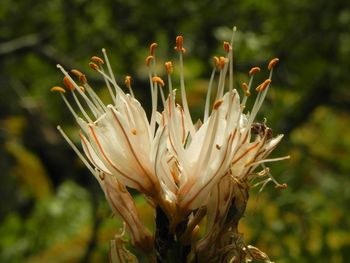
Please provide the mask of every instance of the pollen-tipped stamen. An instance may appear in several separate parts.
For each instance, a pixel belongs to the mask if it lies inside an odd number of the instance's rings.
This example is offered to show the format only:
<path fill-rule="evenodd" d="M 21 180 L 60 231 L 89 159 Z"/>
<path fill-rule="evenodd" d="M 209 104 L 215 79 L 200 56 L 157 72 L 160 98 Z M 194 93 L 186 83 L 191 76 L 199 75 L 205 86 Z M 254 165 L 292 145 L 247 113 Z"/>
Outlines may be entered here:
<path fill-rule="evenodd" d="M 212 91 L 212 88 L 215 76 L 218 60 L 218 58 L 216 57 L 214 57 L 214 65 L 209 82 L 209 83 L 206 96 L 205 109 L 204 111 L 203 122 L 206 122 L 209 116 L 209 112 L 210 106 L 209 108 L 210 103 L 210 99 Z"/>
<path fill-rule="evenodd" d="M 79 150 L 76 146 L 70 139 L 67 135 L 62 129 L 60 126 L 57 126 L 58 131 L 59 131 L 62 136 L 71 147 L 84 164 L 94 176 L 98 181 L 100 184 L 101 182 L 101 181 L 97 173 L 93 168 L 88 161 L 84 156 Z"/>
<path fill-rule="evenodd" d="M 185 86 L 184 75 L 183 56 L 183 52 L 184 54 L 185 50 L 183 47 L 183 37 L 181 36 L 177 36 L 176 39 L 176 45 L 175 50 L 178 51 L 179 57 L 180 78 L 180 85 L 181 93 L 182 107 L 183 105 L 185 115 L 189 125 L 189 130 L 192 138 L 194 135 L 195 131 L 193 126 L 193 122 L 190 114 L 188 105 L 187 100 Z"/>
<path fill-rule="evenodd" d="M 74 87 L 74 89 L 78 91 L 78 92 L 83 98 L 87 104 L 91 111 L 94 115 L 96 117 L 100 116 L 102 113 L 98 110 L 94 104 L 84 93 L 76 83 L 70 76 L 67 72 L 62 66 L 58 64 L 57 66 L 65 76 L 67 81 Z"/>
<path fill-rule="evenodd" d="M 128 89 L 129 90 L 132 97 L 135 98 L 131 84 L 132 81 L 131 76 L 126 76 L 125 79 L 125 84 Z"/>

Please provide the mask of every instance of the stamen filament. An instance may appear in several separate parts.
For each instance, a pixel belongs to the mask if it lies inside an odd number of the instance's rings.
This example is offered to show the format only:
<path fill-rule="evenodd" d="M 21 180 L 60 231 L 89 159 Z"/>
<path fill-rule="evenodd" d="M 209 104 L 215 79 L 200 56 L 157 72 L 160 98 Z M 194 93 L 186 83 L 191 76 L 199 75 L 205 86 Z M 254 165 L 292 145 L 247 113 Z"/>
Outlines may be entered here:
<path fill-rule="evenodd" d="M 207 92 L 206 96 L 205 109 L 204 113 L 203 122 L 206 122 L 208 118 L 209 114 L 209 109 L 211 93 L 212 88 L 215 75 L 216 69 L 215 64 L 214 67 L 212 71 L 211 75 Z"/>
<path fill-rule="evenodd" d="M 89 107 L 91 111 L 95 116 L 96 117 L 97 117 L 103 114 L 96 108 L 96 107 L 93 103 L 84 93 L 76 83 L 65 70 L 62 66 L 58 64 L 57 66 L 61 71 L 67 78 L 78 92 L 84 99 Z"/>
<path fill-rule="evenodd" d="M 59 125 L 58 124 L 57 128 L 60 133 L 62 136 L 71 147 L 81 160 L 84 164 L 95 177 L 100 183 L 100 179 L 96 172 L 92 167 L 85 157 L 83 155 L 75 145 L 69 138 Z"/>
<path fill-rule="evenodd" d="M 117 83 L 109 61 L 106 50 L 104 47 L 102 50 L 105 60 L 109 74 L 112 79 L 112 83 L 114 86 L 115 87 L 119 87 Z M 112 98 L 114 98 L 114 95 L 112 91 Z"/>
<path fill-rule="evenodd" d="M 184 110 L 185 115 L 189 125 L 189 130 L 192 138 L 194 136 L 195 132 L 193 125 L 193 122 L 190 114 L 186 96 L 185 86 L 184 77 L 183 57 L 183 54 L 180 50 L 179 52 L 179 56 L 180 70 L 180 83 L 181 95 L 182 103 Z"/>
<path fill-rule="evenodd" d="M 86 120 L 90 123 L 92 123 L 93 122 L 82 106 L 77 97 L 75 94 L 74 90 L 71 90 L 73 97 L 80 110 L 84 116 Z"/>

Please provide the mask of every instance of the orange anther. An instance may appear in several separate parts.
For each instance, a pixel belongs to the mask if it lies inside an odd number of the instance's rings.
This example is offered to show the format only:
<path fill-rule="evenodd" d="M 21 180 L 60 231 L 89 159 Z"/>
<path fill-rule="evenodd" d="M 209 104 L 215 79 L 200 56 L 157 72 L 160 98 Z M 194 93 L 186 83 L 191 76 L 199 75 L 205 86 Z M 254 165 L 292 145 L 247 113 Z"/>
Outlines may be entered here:
<path fill-rule="evenodd" d="M 213 57 L 215 67 L 218 68 L 219 68 L 220 64 L 220 61 L 218 57 L 216 56 Z"/>
<path fill-rule="evenodd" d="M 137 132 L 135 128 L 132 128 L 131 131 L 132 134 L 135 135 L 137 134 Z"/>
<path fill-rule="evenodd" d="M 99 66 L 96 64 L 92 62 L 90 62 L 89 65 L 89 67 L 93 69 L 94 70 L 99 70 Z"/>
<path fill-rule="evenodd" d="M 268 65 L 268 70 L 271 70 L 279 61 L 279 59 L 277 58 L 275 58 L 271 60 Z"/>
<path fill-rule="evenodd" d="M 148 66 L 149 68 L 150 64 L 151 61 L 154 57 L 150 55 L 149 57 L 148 55 L 145 61 L 147 66 Z"/>
<path fill-rule="evenodd" d="M 229 42 L 224 41 L 223 46 L 225 52 L 228 53 L 230 53 L 228 52 L 232 49 L 230 44 L 229 43 Z"/>
<path fill-rule="evenodd" d="M 184 53 L 186 52 L 186 50 L 183 46 L 183 36 L 180 35 L 176 37 L 176 46 L 174 48 L 176 51 Z"/>
<path fill-rule="evenodd" d="M 66 87 L 71 90 L 74 90 L 75 88 L 74 84 L 72 83 L 70 79 L 66 76 L 63 78 L 63 82 Z"/>
<path fill-rule="evenodd" d="M 222 56 L 220 57 L 219 58 L 219 66 L 222 70 L 223 69 L 225 65 L 228 61 L 228 59 Z"/>
<path fill-rule="evenodd" d="M 159 77 L 158 76 L 154 76 L 152 79 L 152 80 L 154 83 L 158 83 L 159 85 L 163 87 L 165 84 L 163 80 Z"/>
<path fill-rule="evenodd" d="M 56 91 L 59 92 L 64 93 L 67 91 L 63 88 L 58 86 L 55 86 L 51 88 L 50 91 L 52 92 Z"/>
<path fill-rule="evenodd" d="M 155 50 L 158 46 L 158 44 L 156 43 L 152 43 L 150 46 L 150 55 L 153 56 L 154 56 Z"/>
<path fill-rule="evenodd" d="M 251 76 L 255 74 L 260 72 L 262 70 L 258 67 L 252 67 L 249 72 L 249 76 Z"/>
<path fill-rule="evenodd" d="M 223 102 L 223 99 L 220 99 L 216 101 L 215 102 L 213 105 L 213 109 L 216 110 L 220 107 Z"/>
<path fill-rule="evenodd" d="M 173 67 L 172 62 L 170 61 L 166 62 L 165 65 L 166 71 L 168 75 L 172 73 Z"/>
<path fill-rule="evenodd" d="M 130 89 L 131 87 L 131 76 L 126 76 L 125 79 L 125 85 L 128 86 L 126 87 Z"/>
<path fill-rule="evenodd" d="M 287 187 L 289 186 L 285 183 L 281 184 L 276 185 L 276 188 L 283 189 L 289 188 Z"/>
<path fill-rule="evenodd" d="M 247 83 L 243 82 L 241 85 L 243 90 L 246 91 L 248 90 L 248 87 Z"/>
<path fill-rule="evenodd" d="M 92 56 L 90 60 L 93 62 L 100 64 L 104 64 L 105 63 L 103 59 L 97 56 Z"/>
<path fill-rule="evenodd" d="M 83 84 L 87 83 L 87 79 L 85 75 L 86 74 L 84 74 L 78 70 L 74 69 L 70 71 L 72 74 L 79 78 L 79 81 L 83 83 Z"/>
<path fill-rule="evenodd" d="M 271 82 L 271 79 L 266 79 L 265 81 L 256 88 L 256 91 L 261 92 L 267 88 Z"/>
<path fill-rule="evenodd" d="M 85 88 L 83 86 L 79 86 L 79 88 L 84 94 L 85 92 Z"/>
<path fill-rule="evenodd" d="M 249 97 L 251 94 L 249 90 L 247 89 L 249 88 L 247 84 L 247 82 L 246 84 L 245 82 L 241 84 L 243 91 L 245 95 L 245 96 Z"/>

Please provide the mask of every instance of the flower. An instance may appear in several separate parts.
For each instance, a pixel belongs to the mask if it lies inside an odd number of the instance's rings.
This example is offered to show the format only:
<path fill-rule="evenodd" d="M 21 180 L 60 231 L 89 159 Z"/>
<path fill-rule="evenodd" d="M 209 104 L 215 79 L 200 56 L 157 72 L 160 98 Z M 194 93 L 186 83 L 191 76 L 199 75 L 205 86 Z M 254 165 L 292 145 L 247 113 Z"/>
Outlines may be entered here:
<path fill-rule="evenodd" d="M 76 108 L 71 104 L 65 95 L 66 89 L 55 87 L 51 91 L 58 91 L 81 129 L 80 135 L 83 155 L 59 126 L 59 130 L 99 182 L 114 212 L 120 215 L 124 221 L 135 245 L 147 253 L 152 250 L 153 240 L 150 233 L 143 225 L 127 188 L 134 188 L 145 195 L 150 204 L 162 210 L 168 218 L 170 227 L 180 241 L 191 239 L 200 221 L 207 215 L 207 226 L 204 236 L 199 240 L 195 249 L 202 257 L 215 258 L 218 250 L 229 245 L 231 240 L 223 231 L 232 234 L 232 225 L 237 224 L 244 212 L 248 198 L 248 190 L 254 180 L 261 180 L 253 186 L 262 185 L 262 189 L 270 181 L 283 188 L 272 176 L 264 164 L 289 158 L 289 156 L 271 159 L 267 158 L 282 139 L 282 135 L 273 137 L 271 129 L 267 127 L 266 122 L 256 124 L 255 119 L 270 88 L 273 70 L 278 62 L 277 57 L 268 63 L 269 77 L 256 88 L 257 95 L 253 106 L 249 112 L 246 103 L 251 94 L 255 75 L 260 72 L 260 67 L 253 67 L 249 72 L 249 83 L 242 83 L 243 100 L 233 85 L 233 35 L 230 43 L 224 42 L 225 56 L 214 57 L 214 66 L 209 83 L 202 122 L 195 124 L 192 119 L 187 101 L 183 65 L 183 56 L 186 51 L 182 36 L 177 36 L 175 49 L 179 56 L 179 65 L 181 105 L 176 103 L 176 91 L 173 87 L 172 80 L 173 65 L 170 61 L 164 63 L 168 81 L 163 80 L 156 72 L 156 42 L 150 45 L 150 54 L 146 59 L 146 64 L 149 70 L 149 79 L 152 102 L 152 113 L 148 121 L 145 111 L 133 94 L 131 76 L 125 77 L 125 84 L 129 93 L 124 92 L 117 83 L 105 50 L 102 50 L 105 59 L 95 56 L 91 58 L 90 67 L 102 75 L 114 104 L 105 105 L 88 83 L 86 76 L 78 70 L 72 70 L 70 75 L 62 66 L 57 65 L 64 75 L 63 82 L 72 95 Z M 216 73 L 219 72 L 215 97 L 210 111 L 211 97 Z M 176 233 L 177 226 L 186 221 L 186 226 L 181 233 Z M 158 96 L 163 106 L 162 110 L 158 108 Z M 264 167 L 262 171 L 254 172 L 260 166 Z M 238 248 L 243 253 L 243 247 Z M 168 89 L 166 96 L 165 85 Z"/>

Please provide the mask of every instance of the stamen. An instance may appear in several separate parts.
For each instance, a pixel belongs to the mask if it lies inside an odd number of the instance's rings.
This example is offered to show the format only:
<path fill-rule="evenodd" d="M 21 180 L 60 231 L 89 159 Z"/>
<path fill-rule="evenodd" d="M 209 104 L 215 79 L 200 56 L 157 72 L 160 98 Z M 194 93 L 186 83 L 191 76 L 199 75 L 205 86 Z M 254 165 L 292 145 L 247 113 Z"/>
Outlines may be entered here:
<path fill-rule="evenodd" d="M 165 62 L 165 66 L 167 74 L 171 74 L 173 70 L 173 66 L 171 61 L 167 61 L 169 62 Z"/>
<path fill-rule="evenodd" d="M 218 57 L 216 56 L 213 57 L 215 67 L 218 69 L 221 67 L 219 67 L 220 65 L 220 61 Z"/>
<path fill-rule="evenodd" d="M 229 59 L 225 57 L 219 57 L 219 63 L 220 73 L 218 87 L 216 98 L 216 100 L 217 100 L 223 96 L 223 94 L 225 86 L 225 79 L 227 71 Z"/>
<path fill-rule="evenodd" d="M 71 147 L 81 160 L 90 171 L 97 179 L 98 177 L 98 176 L 96 172 L 92 167 L 85 157 L 83 155 L 75 145 L 69 138 L 59 125 L 57 128 L 58 130 L 66 141 Z M 99 180 L 98 180 L 99 182 L 101 181 Z"/>
<path fill-rule="evenodd" d="M 173 48 L 177 51 L 181 53 L 185 53 L 186 51 L 186 50 L 183 46 L 183 36 L 180 35 L 176 37 L 176 46 Z"/>
<path fill-rule="evenodd" d="M 247 90 L 247 92 L 244 92 L 245 95 L 242 101 L 242 105 L 244 108 L 246 103 L 248 96 L 249 98 L 250 93 L 250 89 L 252 85 L 254 77 L 254 75 L 260 72 L 262 70 L 258 67 L 254 67 L 252 68 L 251 68 L 248 74 L 249 74 L 250 78 Z"/>
<path fill-rule="evenodd" d="M 109 74 L 112 80 L 112 83 L 115 88 L 119 87 L 117 83 L 113 72 L 112 69 L 111 65 L 108 58 L 107 53 L 105 48 L 102 49 L 102 50 L 105 60 Z M 111 96 L 114 102 L 115 102 L 115 98 L 116 98 L 113 92 L 111 91 L 113 90 L 110 90 Z M 103 72 L 103 67 L 102 70 Z"/>
<path fill-rule="evenodd" d="M 251 76 L 256 74 L 260 72 L 262 70 L 258 67 L 252 67 L 249 72 L 249 76 Z"/>
<path fill-rule="evenodd" d="M 70 71 L 71 73 L 77 77 L 78 77 L 79 81 L 83 84 L 86 84 L 87 82 L 87 80 L 86 75 L 79 71 L 79 70 L 74 69 Z"/>
<path fill-rule="evenodd" d="M 173 66 L 171 61 L 169 61 L 165 63 L 165 66 L 168 77 L 168 81 L 169 95 L 172 93 L 172 86 L 171 75 L 173 71 Z"/>
<path fill-rule="evenodd" d="M 244 92 L 244 95 L 248 97 L 252 94 L 250 93 L 249 89 L 248 84 L 244 82 L 244 83 L 241 84 L 242 88 Z"/>
<path fill-rule="evenodd" d="M 185 48 L 183 48 L 183 38 L 181 35 L 176 37 L 176 46 L 174 49 L 179 52 L 180 72 L 180 80 L 181 96 L 182 104 L 188 125 L 191 136 L 192 137 L 193 137 L 195 132 L 191 115 L 189 111 L 189 109 L 187 101 L 185 88 L 184 77 L 183 57 L 183 53 L 185 53 Z"/>
<path fill-rule="evenodd" d="M 92 62 L 89 62 L 89 67 L 94 70 L 98 70 L 99 68 L 100 67 L 96 64 Z"/>
<path fill-rule="evenodd" d="M 162 86 L 162 88 L 165 84 L 163 80 L 159 77 L 158 76 L 154 76 L 152 79 L 153 83 L 156 83 Z"/>
<path fill-rule="evenodd" d="M 220 58 L 219 56 L 219 65 L 220 69 L 224 69 L 224 67 L 229 61 L 230 60 L 226 58 L 221 56 Z"/>
<path fill-rule="evenodd" d="M 93 62 L 94 62 L 101 65 L 105 64 L 104 60 L 101 58 L 97 56 L 92 56 L 90 60 Z"/>
<path fill-rule="evenodd" d="M 62 87 L 54 86 L 56 87 L 51 88 L 51 91 L 58 91 L 60 94 L 64 102 L 76 120 L 79 118 L 77 114 L 64 95 L 65 91 Z"/>
<path fill-rule="evenodd" d="M 52 92 L 56 91 L 61 93 L 65 93 L 67 91 L 63 88 L 58 86 L 55 86 L 51 88 L 50 91 Z"/>
<path fill-rule="evenodd" d="M 155 52 L 155 50 L 158 46 L 158 44 L 156 43 L 152 43 L 150 46 L 150 55 L 153 56 L 154 56 Z"/>
<path fill-rule="evenodd" d="M 79 87 L 69 75 L 62 66 L 58 64 L 57 66 L 65 76 L 66 77 L 67 85 L 71 85 L 72 84 L 73 86 L 84 99 L 89 107 L 91 111 L 95 116 L 96 117 L 100 116 L 102 114 L 96 107 L 90 99 L 81 91 Z"/>
<path fill-rule="evenodd" d="M 70 90 L 74 90 L 75 88 L 74 84 L 71 82 L 67 76 L 66 75 L 63 79 L 63 82 L 66 87 Z"/>
<path fill-rule="evenodd" d="M 214 57 L 214 67 L 212 71 L 210 79 L 206 96 L 205 109 L 204 113 L 203 122 L 206 122 L 209 116 L 209 109 L 211 93 L 212 88 L 214 80 L 216 69 L 218 67 L 218 63 L 219 61 L 218 57 Z"/>
<path fill-rule="evenodd" d="M 92 123 L 93 122 L 82 106 L 77 97 L 75 94 L 74 90 L 71 90 L 73 97 L 77 105 L 84 116 L 89 123 Z"/>
<path fill-rule="evenodd" d="M 131 86 L 131 76 L 126 76 L 125 79 L 125 84 L 126 86 L 130 91 L 132 97 L 135 97 Z"/>
<path fill-rule="evenodd" d="M 268 178 L 264 180 L 253 185 L 252 188 L 254 188 L 262 184 L 262 186 L 259 190 L 259 193 L 261 193 L 266 186 L 271 180 L 272 182 L 272 179 L 270 178 Z"/>
<path fill-rule="evenodd" d="M 250 162 L 245 165 L 245 167 L 251 166 L 255 166 L 263 163 L 270 162 L 274 162 L 283 160 L 290 159 L 290 156 L 289 155 L 287 156 L 275 158 L 265 159 L 258 161 L 254 162 Z"/>
<path fill-rule="evenodd" d="M 231 47 L 229 43 L 230 42 L 224 41 L 223 46 L 224 51 L 227 53 L 231 52 L 229 51 L 233 49 Z"/>
<path fill-rule="evenodd" d="M 271 60 L 268 65 L 268 70 L 272 70 L 279 61 L 279 59 L 277 58 L 275 58 Z"/>
<path fill-rule="evenodd" d="M 147 56 L 147 58 L 145 60 L 147 67 L 150 67 L 150 64 L 154 57 L 150 55 L 151 56 Z"/>
<path fill-rule="evenodd" d="M 85 82 L 84 87 L 87 91 L 87 92 L 94 103 L 94 104 L 101 112 L 105 112 L 107 109 L 103 102 L 102 101 L 96 93 L 90 86 L 87 82 L 86 84 Z"/>
<path fill-rule="evenodd" d="M 269 85 L 272 81 L 270 80 L 272 79 L 267 79 L 255 89 L 257 90 L 255 91 L 261 92 L 265 90 Z"/>
<path fill-rule="evenodd" d="M 158 76 L 154 76 L 152 79 L 153 83 L 157 84 L 156 85 L 156 88 L 159 84 L 160 95 L 161 93 L 161 98 L 163 103 L 163 107 L 165 107 L 165 98 L 164 93 L 162 87 L 166 86 L 165 85 L 164 81 L 159 77 Z"/>
<path fill-rule="evenodd" d="M 228 57 L 230 62 L 229 77 L 229 91 L 232 91 L 233 89 L 233 61 L 233 50 L 232 45 L 233 47 L 233 42 L 236 30 L 236 27 L 233 27 L 231 38 L 231 41 L 229 45 L 228 53 L 227 57 Z"/>

